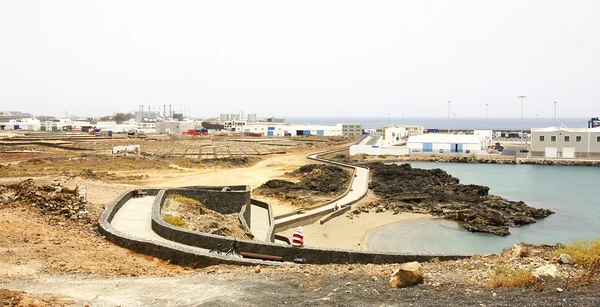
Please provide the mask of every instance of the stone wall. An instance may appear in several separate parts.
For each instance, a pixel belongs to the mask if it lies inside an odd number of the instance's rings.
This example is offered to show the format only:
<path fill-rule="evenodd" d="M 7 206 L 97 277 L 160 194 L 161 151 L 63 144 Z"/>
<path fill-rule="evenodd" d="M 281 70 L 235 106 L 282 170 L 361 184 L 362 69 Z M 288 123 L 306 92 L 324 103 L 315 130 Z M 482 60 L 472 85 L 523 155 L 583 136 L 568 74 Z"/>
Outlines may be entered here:
<path fill-rule="evenodd" d="M 227 214 L 240 213 L 242 206 L 250 204 L 250 190 L 249 186 L 231 186 L 229 191 L 222 191 L 223 187 L 206 187 L 198 186 L 196 187 L 189 187 L 170 189 L 166 190 L 166 195 L 177 194 L 200 201 L 208 208 L 222 214 Z M 248 212 L 248 216 L 247 220 L 251 220 Z"/>
<path fill-rule="evenodd" d="M 166 239 L 183 244 L 208 249 L 216 248 L 219 244 L 222 246 L 230 246 L 233 241 L 237 241 L 238 249 L 239 252 L 245 252 L 279 256 L 283 257 L 285 261 L 293 261 L 294 258 L 299 257 L 307 258 L 307 261 L 312 264 L 343 263 L 397 263 L 415 261 L 427 261 L 438 256 L 442 260 L 451 260 L 469 257 L 471 255 L 427 254 L 412 254 L 390 253 L 369 252 L 349 250 L 314 248 L 299 248 L 271 243 L 247 240 L 237 240 L 229 237 L 197 232 L 173 226 L 163 221 L 160 214 L 163 204 L 162 197 L 157 197 L 154 203 L 152 218 L 152 229 L 160 236 Z"/>
<path fill-rule="evenodd" d="M 162 259 L 178 265 L 200 267 L 218 264 L 255 265 L 265 263 L 262 261 L 239 258 L 199 251 L 199 250 L 172 242 L 167 242 L 144 239 L 132 236 L 114 229 L 110 223 L 118 211 L 128 200 L 132 198 L 134 193 L 138 189 L 133 189 L 121 193 L 105 210 L 99 220 L 99 231 L 108 241 L 136 252 Z M 160 191 L 157 189 L 142 189 L 150 195 L 157 195 Z"/>

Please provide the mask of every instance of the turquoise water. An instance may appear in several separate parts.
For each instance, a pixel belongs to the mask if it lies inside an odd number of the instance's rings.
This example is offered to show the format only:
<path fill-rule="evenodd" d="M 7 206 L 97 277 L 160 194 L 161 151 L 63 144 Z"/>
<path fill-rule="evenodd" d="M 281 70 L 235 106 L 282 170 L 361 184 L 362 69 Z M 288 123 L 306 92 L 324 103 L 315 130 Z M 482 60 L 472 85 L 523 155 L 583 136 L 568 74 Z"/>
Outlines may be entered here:
<path fill-rule="evenodd" d="M 439 168 L 460 179 L 461 183 L 490 186 L 490 193 L 511 200 L 522 200 L 530 206 L 547 208 L 557 212 L 535 223 L 517 228 L 510 228 L 511 235 L 504 237 L 481 233 L 472 233 L 458 227 L 457 222 L 442 220 L 415 220 L 389 225 L 374 231 L 367 241 L 367 249 L 377 251 L 415 252 L 468 253 L 499 253 L 504 247 L 509 247 L 518 242 L 554 244 L 560 242 L 566 243 L 575 239 L 596 238 L 600 235 L 600 198 L 598 194 L 598 188 L 600 181 L 600 168 L 584 167 L 520 165 L 471 164 L 412 162 L 412 166 L 426 169 Z"/>

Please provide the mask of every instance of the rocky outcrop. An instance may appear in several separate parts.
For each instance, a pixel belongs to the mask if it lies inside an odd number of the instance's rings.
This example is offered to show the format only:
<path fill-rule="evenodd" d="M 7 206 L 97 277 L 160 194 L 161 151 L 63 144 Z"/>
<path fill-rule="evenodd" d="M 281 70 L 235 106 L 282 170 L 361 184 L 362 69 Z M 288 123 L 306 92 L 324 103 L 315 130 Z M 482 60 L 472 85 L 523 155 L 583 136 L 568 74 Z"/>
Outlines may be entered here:
<path fill-rule="evenodd" d="M 407 287 L 416 285 L 424 283 L 423 272 L 423 268 L 419 263 L 415 261 L 401 264 L 398 269 L 394 272 L 390 278 L 389 283 L 390 287 Z"/>
<path fill-rule="evenodd" d="M 384 206 L 388 209 L 394 210 L 395 213 L 402 212 L 426 213 L 458 221 L 461 227 L 467 230 L 475 232 L 486 232 L 501 235 L 510 235 L 509 227 L 515 227 L 536 222 L 535 218 L 543 218 L 555 212 L 547 209 L 539 209 L 528 206 L 522 201 L 510 201 L 494 195 L 488 195 L 489 187 L 474 185 L 463 185 L 459 183 L 459 179 L 452 176 L 440 169 L 429 170 L 413 168 L 408 164 L 397 165 L 393 164 L 373 163 L 369 165 L 373 172 L 372 180 L 369 186 L 375 193 L 383 199 L 383 204 L 375 203 L 370 206 Z"/>
<path fill-rule="evenodd" d="M 284 196 L 294 192 L 307 191 L 319 195 L 333 194 L 342 192 L 346 189 L 350 179 L 350 174 L 340 167 L 336 166 L 321 164 L 310 164 L 302 166 L 288 175 L 301 179 L 297 183 L 278 179 L 269 180 L 258 188 L 254 190 L 254 193 L 266 195 L 280 196 Z"/>
<path fill-rule="evenodd" d="M 39 208 L 42 214 L 47 215 L 61 216 L 65 219 L 88 223 L 90 222 L 88 211 L 86 207 L 86 201 L 84 196 L 78 194 L 79 188 L 72 190 L 57 184 L 42 186 L 37 187 L 32 179 L 27 179 L 15 184 L 0 186 L 0 208 L 10 206 L 29 206 Z"/>

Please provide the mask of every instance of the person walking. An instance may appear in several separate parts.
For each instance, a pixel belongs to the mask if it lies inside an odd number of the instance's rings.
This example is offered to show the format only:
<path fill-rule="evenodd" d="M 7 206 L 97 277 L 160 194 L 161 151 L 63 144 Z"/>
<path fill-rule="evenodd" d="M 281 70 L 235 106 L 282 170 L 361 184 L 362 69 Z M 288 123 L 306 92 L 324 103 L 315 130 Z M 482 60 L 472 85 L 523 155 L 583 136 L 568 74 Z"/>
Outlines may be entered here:
<path fill-rule="evenodd" d="M 295 247 L 302 247 L 304 246 L 304 242 L 303 227 L 301 226 L 299 226 L 292 236 L 292 246 Z"/>

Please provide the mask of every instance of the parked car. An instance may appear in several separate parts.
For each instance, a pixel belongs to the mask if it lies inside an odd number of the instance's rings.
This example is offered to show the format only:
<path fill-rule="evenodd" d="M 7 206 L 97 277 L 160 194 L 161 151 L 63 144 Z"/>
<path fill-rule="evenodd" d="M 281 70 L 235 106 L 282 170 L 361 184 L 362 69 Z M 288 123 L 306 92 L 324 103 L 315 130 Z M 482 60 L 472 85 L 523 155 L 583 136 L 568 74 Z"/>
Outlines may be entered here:
<path fill-rule="evenodd" d="M 444 150 L 443 149 L 439 149 L 439 153 L 444 153 Z"/>
<path fill-rule="evenodd" d="M 411 150 L 413 151 L 411 152 L 420 152 L 420 150 L 415 148 Z"/>

